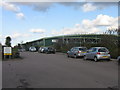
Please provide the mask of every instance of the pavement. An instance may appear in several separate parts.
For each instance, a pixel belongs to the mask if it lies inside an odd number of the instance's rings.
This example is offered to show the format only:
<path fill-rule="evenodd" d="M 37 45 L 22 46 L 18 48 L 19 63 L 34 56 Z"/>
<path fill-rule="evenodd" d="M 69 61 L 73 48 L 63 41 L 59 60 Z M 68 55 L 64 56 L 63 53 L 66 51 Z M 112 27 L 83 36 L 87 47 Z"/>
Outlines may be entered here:
<path fill-rule="evenodd" d="M 107 61 L 103 61 L 95 62 L 91 60 L 84 60 L 81 58 L 76 58 L 78 59 L 73 58 L 69 58 L 64 54 L 59 53 L 53 54 L 46 54 L 35 52 L 21 52 L 21 57 L 23 57 L 19 59 L 15 59 L 4 61 L 2 63 L 2 75 L 3 75 L 2 79 L 3 88 L 117 88 L 118 86 L 118 62 L 115 60 Z"/>

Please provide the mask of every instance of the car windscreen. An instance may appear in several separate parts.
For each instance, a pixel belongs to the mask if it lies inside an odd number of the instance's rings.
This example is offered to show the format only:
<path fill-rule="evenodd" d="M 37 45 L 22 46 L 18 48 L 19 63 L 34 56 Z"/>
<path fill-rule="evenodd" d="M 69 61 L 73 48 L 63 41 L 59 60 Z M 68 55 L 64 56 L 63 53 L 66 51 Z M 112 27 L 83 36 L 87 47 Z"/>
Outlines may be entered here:
<path fill-rule="evenodd" d="M 31 49 L 35 49 L 35 47 L 31 47 Z"/>
<path fill-rule="evenodd" d="M 80 51 L 86 51 L 88 49 L 84 48 L 79 48 Z"/>
<path fill-rule="evenodd" d="M 105 48 L 101 48 L 97 51 L 100 52 L 107 52 L 109 51 Z"/>
<path fill-rule="evenodd" d="M 47 49 L 52 50 L 55 48 L 50 47 Z"/>

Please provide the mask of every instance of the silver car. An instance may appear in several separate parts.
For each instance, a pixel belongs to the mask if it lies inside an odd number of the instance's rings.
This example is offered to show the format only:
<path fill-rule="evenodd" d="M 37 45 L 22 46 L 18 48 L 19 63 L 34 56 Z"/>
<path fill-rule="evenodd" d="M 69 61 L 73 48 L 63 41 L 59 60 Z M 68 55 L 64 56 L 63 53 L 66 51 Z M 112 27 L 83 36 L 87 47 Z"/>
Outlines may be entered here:
<path fill-rule="evenodd" d="M 120 57 L 119 55 L 117 59 L 119 63 L 120 65 Z"/>
<path fill-rule="evenodd" d="M 86 54 L 84 56 L 84 60 L 90 59 L 94 59 L 94 61 L 97 61 L 101 59 L 108 60 L 110 60 L 110 53 L 108 49 L 104 47 L 92 47 L 92 48 L 88 50 Z"/>
<path fill-rule="evenodd" d="M 36 51 L 36 48 L 32 46 L 32 47 L 29 48 L 29 51 L 34 52 Z"/>
<path fill-rule="evenodd" d="M 42 53 L 44 49 L 44 47 L 40 47 L 38 51 L 40 53 Z"/>
<path fill-rule="evenodd" d="M 74 57 L 75 58 L 79 57 L 84 56 L 87 50 L 87 48 L 85 47 L 74 47 L 70 49 L 71 50 L 67 52 L 67 56 L 70 57 Z"/>

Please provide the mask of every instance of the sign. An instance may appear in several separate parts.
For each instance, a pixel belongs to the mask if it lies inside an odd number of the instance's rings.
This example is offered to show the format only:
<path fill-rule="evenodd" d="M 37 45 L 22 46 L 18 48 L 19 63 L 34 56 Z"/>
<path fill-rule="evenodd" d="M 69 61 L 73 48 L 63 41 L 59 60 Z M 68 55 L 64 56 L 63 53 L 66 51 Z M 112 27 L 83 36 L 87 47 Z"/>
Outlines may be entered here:
<path fill-rule="evenodd" d="M 4 47 L 4 55 L 12 55 L 12 48 L 10 47 Z"/>
<path fill-rule="evenodd" d="M 57 42 L 58 40 L 57 39 L 53 39 L 52 42 Z"/>

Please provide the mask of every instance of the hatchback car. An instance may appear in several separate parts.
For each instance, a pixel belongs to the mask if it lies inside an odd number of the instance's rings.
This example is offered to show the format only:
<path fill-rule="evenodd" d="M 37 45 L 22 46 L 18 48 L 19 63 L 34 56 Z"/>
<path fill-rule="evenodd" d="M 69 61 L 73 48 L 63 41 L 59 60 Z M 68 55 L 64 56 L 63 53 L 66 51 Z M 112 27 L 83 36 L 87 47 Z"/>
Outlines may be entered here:
<path fill-rule="evenodd" d="M 119 65 L 120 63 L 120 56 L 118 56 L 117 58 Z"/>
<path fill-rule="evenodd" d="M 87 50 L 87 48 L 85 47 L 74 47 L 69 50 L 71 51 L 67 51 L 67 56 L 70 57 L 74 57 L 75 58 L 84 56 Z"/>
<path fill-rule="evenodd" d="M 45 47 L 40 47 L 38 50 L 39 53 L 43 53 L 43 51 Z"/>
<path fill-rule="evenodd" d="M 55 54 L 56 50 L 52 47 L 47 47 L 45 48 L 44 48 L 43 52 L 49 54 L 47 53 L 51 53 Z"/>
<path fill-rule="evenodd" d="M 86 54 L 84 56 L 84 60 L 90 59 L 94 59 L 94 61 L 97 61 L 101 59 L 108 60 L 110 60 L 110 53 L 108 49 L 104 47 L 92 47 L 92 48 L 88 50 Z"/>
<path fill-rule="evenodd" d="M 29 51 L 34 52 L 36 51 L 36 48 L 32 46 L 32 47 L 29 48 Z"/>

